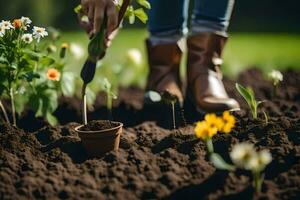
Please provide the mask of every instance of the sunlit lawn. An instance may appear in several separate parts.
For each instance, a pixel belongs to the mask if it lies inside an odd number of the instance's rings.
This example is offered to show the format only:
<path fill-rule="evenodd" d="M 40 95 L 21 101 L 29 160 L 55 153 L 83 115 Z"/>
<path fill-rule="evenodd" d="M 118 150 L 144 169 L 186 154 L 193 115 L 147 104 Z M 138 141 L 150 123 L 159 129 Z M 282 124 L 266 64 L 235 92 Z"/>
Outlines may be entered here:
<path fill-rule="evenodd" d="M 247 67 L 256 66 L 266 71 L 275 68 L 283 69 L 289 67 L 297 68 L 300 69 L 300 35 L 286 34 L 273 34 L 269 33 L 265 34 L 243 33 L 232 33 L 224 54 L 225 59 L 224 70 L 225 74 L 230 75 L 235 75 L 239 72 Z M 144 57 L 144 69 L 140 75 L 141 77 L 145 77 L 147 71 L 144 47 L 144 41 L 147 36 L 146 30 L 136 29 L 123 29 L 119 34 L 108 51 L 107 55 L 103 62 L 107 65 L 114 65 L 124 63 L 124 59 L 126 59 L 126 51 L 131 48 L 136 48 L 142 50 Z M 74 42 L 79 44 L 86 48 L 88 40 L 84 33 L 72 33 L 63 33 L 62 41 Z M 69 67 L 72 67 L 72 70 L 79 70 L 83 62 L 71 58 Z"/>

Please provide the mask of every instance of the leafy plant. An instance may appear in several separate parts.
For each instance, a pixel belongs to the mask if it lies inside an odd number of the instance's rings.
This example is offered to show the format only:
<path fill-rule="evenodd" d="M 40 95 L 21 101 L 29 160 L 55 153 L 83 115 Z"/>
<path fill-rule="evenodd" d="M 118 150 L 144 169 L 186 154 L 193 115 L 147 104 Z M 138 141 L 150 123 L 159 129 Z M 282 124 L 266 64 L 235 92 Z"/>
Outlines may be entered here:
<path fill-rule="evenodd" d="M 5 122 L 16 125 L 16 114 L 21 114 L 25 108 L 25 106 L 35 112 L 36 117 L 44 117 L 50 124 L 54 125 L 57 121 L 52 114 L 56 109 L 58 105 L 57 101 L 60 94 L 71 96 L 74 91 L 72 81 L 73 74 L 65 73 L 65 60 L 68 45 L 64 44 L 60 46 L 59 59 L 56 61 L 53 57 L 58 48 L 55 43 L 59 37 L 59 34 L 56 30 L 54 36 L 51 29 L 50 33 L 51 39 L 50 44 L 44 43 L 40 44 L 41 39 L 49 34 L 46 29 L 41 27 L 31 26 L 31 20 L 25 16 L 20 19 L 17 19 L 12 22 L 3 20 L 0 24 L 0 99 L 10 99 L 11 112 L 12 116 L 12 121 L 11 123 L 5 108 L 1 102 L 0 107 L 4 115 Z M 28 29 L 32 28 L 32 32 Z"/>
<path fill-rule="evenodd" d="M 54 63 L 54 59 L 51 58 L 38 50 L 38 44 L 42 38 L 48 35 L 47 31 L 43 28 L 34 26 L 31 33 L 28 32 L 32 22 L 29 18 L 23 17 L 20 19 L 16 19 L 12 22 L 3 20 L 0 24 L 0 74 L 1 78 L 0 87 L 0 96 L 3 98 L 9 98 L 11 107 L 12 119 L 12 124 L 16 126 L 16 112 L 20 113 L 23 109 L 25 105 L 18 106 L 16 104 L 19 99 L 25 92 L 28 86 L 35 88 L 35 81 L 42 76 L 38 73 L 39 68 L 44 68 L 46 65 Z M 7 116 L 6 118 L 7 123 L 10 123 Z M 4 114 L 5 113 L 4 108 L 2 108 Z M 14 97 L 18 96 L 18 98 Z"/>
<path fill-rule="evenodd" d="M 255 99 L 255 95 L 253 90 L 249 87 L 246 88 L 241 85 L 237 83 L 236 84 L 236 88 L 237 90 L 247 103 L 251 111 L 252 115 L 254 119 L 257 119 L 258 115 L 257 110 L 259 105 L 263 103 L 265 101 L 258 101 Z"/>
<path fill-rule="evenodd" d="M 106 94 L 106 105 L 108 112 L 109 116 L 108 117 L 111 121 L 112 119 L 112 113 L 113 99 L 117 99 L 117 95 L 112 92 L 112 86 L 108 79 L 106 78 L 104 78 L 103 83 L 103 88 Z"/>
<path fill-rule="evenodd" d="M 207 114 L 205 115 L 205 119 L 202 121 L 197 122 L 194 130 L 197 137 L 201 139 L 205 142 L 206 142 L 207 149 L 210 157 L 210 161 L 213 163 L 216 168 L 226 170 L 232 171 L 235 170 L 235 166 L 232 165 L 227 163 L 226 162 L 220 155 L 214 152 L 214 149 L 212 139 L 217 133 L 222 132 L 226 134 L 229 134 L 234 127 L 235 125 L 235 119 L 233 115 L 232 115 L 227 111 L 225 111 L 222 116 L 223 117 L 219 117 L 215 114 Z"/>

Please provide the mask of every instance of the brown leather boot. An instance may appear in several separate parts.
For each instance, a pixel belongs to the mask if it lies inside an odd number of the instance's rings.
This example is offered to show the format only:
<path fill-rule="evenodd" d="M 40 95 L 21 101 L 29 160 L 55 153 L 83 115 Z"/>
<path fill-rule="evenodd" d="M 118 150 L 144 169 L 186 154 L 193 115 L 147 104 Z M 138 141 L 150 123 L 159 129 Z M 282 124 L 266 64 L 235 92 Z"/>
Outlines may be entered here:
<path fill-rule="evenodd" d="M 220 69 L 220 65 L 222 64 L 221 54 L 226 42 L 227 38 L 222 36 L 211 33 L 203 33 L 198 35 L 190 36 L 187 41 L 188 47 L 188 62 L 187 66 L 188 86 L 188 94 L 192 101 L 195 105 L 198 111 L 213 112 L 221 112 L 226 110 L 237 109 L 239 108 L 239 104 L 236 100 L 229 97 L 224 87 L 222 80 L 222 73 Z"/>
<path fill-rule="evenodd" d="M 156 91 L 161 95 L 166 92 L 170 94 L 176 98 L 182 106 L 183 100 L 183 96 L 181 90 L 181 83 L 180 79 L 179 68 L 181 60 L 182 52 L 180 48 L 177 43 L 163 44 L 156 45 L 152 45 L 148 39 L 146 42 L 148 52 L 149 72 L 147 84 L 146 91 Z"/>

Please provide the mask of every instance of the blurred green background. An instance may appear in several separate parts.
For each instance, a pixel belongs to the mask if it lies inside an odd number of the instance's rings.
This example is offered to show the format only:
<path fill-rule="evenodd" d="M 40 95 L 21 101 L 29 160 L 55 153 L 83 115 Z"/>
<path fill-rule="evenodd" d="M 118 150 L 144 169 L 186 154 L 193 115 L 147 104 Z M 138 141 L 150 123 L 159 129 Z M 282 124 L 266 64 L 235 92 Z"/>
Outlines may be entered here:
<path fill-rule="evenodd" d="M 231 37 L 225 50 L 224 54 L 225 58 L 224 71 L 226 75 L 233 76 L 246 68 L 255 66 L 267 71 L 274 68 L 278 69 L 293 68 L 300 69 L 300 28 L 299 24 L 300 18 L 300 11 L 299 13 L 300 2 L 295 0 L 289 0 L 283 1 L 275 0 L 243 1 L 239 0 L 236 3 L 229 32 Z M 73 9 L 81 1 L 59 0 L 11 0 L 9 1 L 1 1 L 0 6 L 0 18 L 5 20 L 17 18 L 24 16 L 30 17 L 36 25 L 45 27 L 52 26 L 59 29 L 62 33 L 61 42 L 67 42 L 73 45 L 78 52 L 82 48 L 84 54 L 88 43 L 88 38 L 79 27 Z M 146 26 L 138 23 L 133 26 L 125 25 L 113 43 L 104 60 L 99 64 L 98 75 L 100 77 L 108 76 L 114 82 L 123 86 L 135 85 L 144 86 L 147 73 L 147 66 L 144 45 L 144 41 L 147 36 Z M 80 69 L 84 61 L 86 55 L 79 55 L 73 54 L 68 59 L 68 69 L 79 74 Z M 128 50 L 135 49 L 141 51 L 142 57 L 142 63 L 137 65 L 128 61 Z M 94 82 L 95 88 L 101 77 Z"/>

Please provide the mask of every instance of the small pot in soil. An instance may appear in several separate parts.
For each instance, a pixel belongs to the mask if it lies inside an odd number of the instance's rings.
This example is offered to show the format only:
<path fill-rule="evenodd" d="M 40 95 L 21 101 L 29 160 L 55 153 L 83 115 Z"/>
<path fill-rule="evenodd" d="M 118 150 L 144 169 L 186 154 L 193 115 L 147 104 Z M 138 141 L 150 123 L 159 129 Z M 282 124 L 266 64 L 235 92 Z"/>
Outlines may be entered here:
<path fill-rule="evenodd" d="M 115 122 L 106 120 L 97 120 L 89 122 L 87 125 L 82 125 L 75 128 L 75 130 L 78 134 L 89 156 L 94 157 L 100 157 L 104 156 L 107 152 L 114 150 L 117 151 L 119 148 L 120 138 L 123 128 L 123 124 L 119 122 Z"/>

